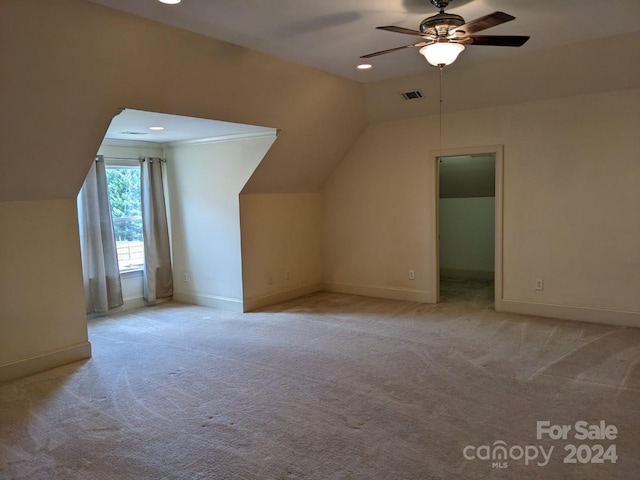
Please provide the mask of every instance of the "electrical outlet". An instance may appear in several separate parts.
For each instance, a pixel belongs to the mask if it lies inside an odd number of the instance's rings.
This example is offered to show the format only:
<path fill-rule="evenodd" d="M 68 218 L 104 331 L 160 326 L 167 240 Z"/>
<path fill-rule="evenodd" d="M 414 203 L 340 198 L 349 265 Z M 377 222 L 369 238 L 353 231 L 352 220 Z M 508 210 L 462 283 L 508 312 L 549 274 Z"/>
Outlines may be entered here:
<path fill-rule="evenodd" d="M 188 283 L 189 281 L 189 277 L 188 273 L 184 273 L 183 276 L 183 282 Z"/>
<path fill-rule="evenodd" d="M 408 272 L 408 278 L 411 280 L 415 280 L 415 271 L 412 269 L 411 268 Z"/>
<path fill-rule="evenodd" d="M 267 283 L 268 285 L 272 285 L 273 283 L 272 275 L 270 274 L 268 274 L 267 277 Z"/>
<path fill-rule="evenodd" d="M 289 270 L 288 269 L 285 273 L 285 280 L 290 280 L 291 276 L 291 274 Z"/>
<path fill-rule="evenodd" d="M 535 290 L 539 291 L 543 291 L 544 289 L 544 280 L 542 279 L 536 279 L 535 284 Z"/>

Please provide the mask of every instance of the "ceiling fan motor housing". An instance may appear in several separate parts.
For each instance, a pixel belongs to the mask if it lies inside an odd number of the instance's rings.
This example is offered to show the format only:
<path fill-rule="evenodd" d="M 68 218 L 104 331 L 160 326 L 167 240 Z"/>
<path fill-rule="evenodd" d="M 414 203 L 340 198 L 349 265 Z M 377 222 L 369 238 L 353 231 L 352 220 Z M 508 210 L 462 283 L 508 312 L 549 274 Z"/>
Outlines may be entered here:
<path fill-rule="evenodd" d="M 438 14 L 424 19 L 420 25 L 420 30 L 423 34 L 438 37 L 447 36 L 449 31 L 460 26 L 465 24 L 464 18 L 459 15 L 442 12 Z"/>

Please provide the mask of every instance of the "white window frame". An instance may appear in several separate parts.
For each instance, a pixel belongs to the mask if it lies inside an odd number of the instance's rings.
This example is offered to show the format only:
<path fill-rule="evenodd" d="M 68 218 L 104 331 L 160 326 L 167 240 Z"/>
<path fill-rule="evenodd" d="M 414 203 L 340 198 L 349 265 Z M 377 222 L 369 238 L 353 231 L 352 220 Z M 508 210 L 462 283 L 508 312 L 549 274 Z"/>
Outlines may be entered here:
<path fill-rule="evenodd" d="M 105 157 L 105 165 L 106 169 L 121 168 L 136 168 L 140 170 L 140 161 L 131 159 L 110 159 Z M 132 267 L 120 268 L 120 262 L 118 258 L 119 274 L 125 278 L 138 276 L 142 275 L 144 267 L 144 255 L 143 258 L 143 263 Z M 112 221 L 115 225 L 115 219 L 112 215 Z M 116 240 L 116 247 L 118 242 Z M 143 242 L 143 249 L 144 247 L 144 240 Z"/>

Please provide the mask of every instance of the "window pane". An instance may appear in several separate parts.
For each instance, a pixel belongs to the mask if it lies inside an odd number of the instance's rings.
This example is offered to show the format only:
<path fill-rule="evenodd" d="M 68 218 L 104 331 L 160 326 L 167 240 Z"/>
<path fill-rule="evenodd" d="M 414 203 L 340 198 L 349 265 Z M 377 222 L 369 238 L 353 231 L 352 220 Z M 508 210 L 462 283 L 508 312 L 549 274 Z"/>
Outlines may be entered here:
<path fill-rule="evenodd" d="M 108 166 L 106 170 L 107 174 L 108 189 L 111 206 L 119 265 L 120 270 L 126 270 L 142 268 L 144 261 L 141 208 L 140 185 L 140 169 L 136 167 L 120 167 Z"/>

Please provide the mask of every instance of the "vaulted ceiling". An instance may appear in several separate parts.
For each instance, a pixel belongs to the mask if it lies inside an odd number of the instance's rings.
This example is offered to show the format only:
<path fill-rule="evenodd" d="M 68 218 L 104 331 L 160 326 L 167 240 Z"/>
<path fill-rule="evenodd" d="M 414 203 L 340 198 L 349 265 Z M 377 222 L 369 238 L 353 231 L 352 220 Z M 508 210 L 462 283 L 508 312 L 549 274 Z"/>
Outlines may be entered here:
<path fill-rule="evenodd" d="M 427 0 L 352 0 L 330 1 L 271 0 L 183 0 L 179 5 L 165 5 L 156 0 L 90 0 L 95 3 L 259 51 L 296 63 L 309 66 L 366 84 L 370 120 L 380 120 L 433 113 L 437 110 L 437 69 L 427 64 L 415 47 L 365 60 L 373 65 L 372 70 L 357 70 L 361 55 L 416 42 L 416 37 L 377 30 L 376 26 L 393 25 L 416 29 L 423 19 L 436 13 L 437 9 Z M 569 94 L 590 93 L 596 88 L 629 88 L 629 70 L 619 69 L 616 76 L 610 70 L 612 59 L 638 56 L 637 40 L 620 50 L 618 36 L 640 31 L 640 0 L 546 0 L 524 1 L 502 0 L 451 0 L 446 12 L 460 15 L 469 21 L 495 11 L 505 11 L 515 16 L 516 20 L 482 31 L 489 35 L 530 35 L 530 40 L 520 48 L 474 46 L 467 48 L 446 72 L 446 111 L 452 111 Z M 404 102 L 399 93 L 420 90 L 422 101 Z M 113 120 L 121 123 L 122 130 L 129 130 L 135 126 L 134 122 L 126 129 L 130 114 L 126 113 Z M 575 85 L 576 78 L 592 74 L 593 78 L 589 85 Z M 513 72 L 507 77 L 496 73 L 495 62 Z M 474 88 L 468 89 L 469 68 L 473 68 Z M 548 71 L 549 65 L 559 65 L 566 71 Z M 541 76 L 556 85 L 551 92 Z M 168 132 L 156 135 L 161 142 Z"/>
<path fill-rule="evenodd" d="M 20 0 L 0 0 L 2 14 L 0 18 L 0 118 L 3 136 L 0 146 L 0 201 L 74 199 L 111 122 L 124 109 L 161 113 L 280 129 L 278 138 L 251 180 L 251 192 L 316 192 L 366 126 L 367 120 L 362 84 L 239 46 L 154 22 L 84 0 Z"/>
<path fill-rule="evenodd" d="M 414 48 L 372 58 L 373 69 L 366 71 L 357 70 L 361 55 L 413 43 L 416 37 L 376 30 L 375 26 L 392 25 L 416 29 L 423 19 L 438 12 L 428 0 L 184 0 L 178 5 L 165 5 L 156 0 L 90 0 L 97 3 L 249 48 L 365 83 L 422 72 L 430 67 Z M 446 12 L 460 15 L 469 21 L 496 11 L 505 11 L 517 19 L 484 31 L 487 35 L 528 35 L 532 38 L 520 48 L 473 46 L 462 53 L 457 63 L 462 66 L 479 62 L 511 57 L 537 51 L 640 30 L 640 0 L 451 0 Z"/>
<path fill-rule="evenodd" d="M 413 42 L 404 35 L 376 30 L 376 25 L 395 25 L 416 28 L 419 22 L 437 10 L 425 0 L 185 0 L 171 7 L 154 0 L 20 0 L 3 0 L 0 18 L 0 122 L 4 133 L 0 148 L 0 200 L 32 200 L 74 198 L 109 124 L 123 108 L 261 126 L 280 129 L 278 139 L 246 187 L 250 193 L 316 192 L 370 122 L 433 114 L 438 112 L 438 69 L 429 65 L 413 48 L 373 59 L 374 69 L 362 72 L 355 69 L 362 54 Z M 614 89 L 634 88 L 639 85 L 640 5 L 639 0 L 565 0 L 561 1 L 453 0 L 448 11 L 472 19 L 500 9 L 518 18 L 486 33 L 531 35 L 531 40 L 521 48 L 495 47 L 469 47 L 455 64 L 445 69 L 445 111 L 453 111 Z M 423 89 L 423 101 L 405 102 L 399 92 Z"/>

